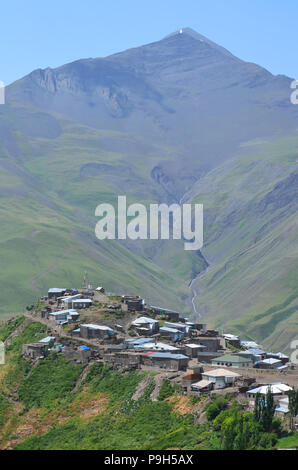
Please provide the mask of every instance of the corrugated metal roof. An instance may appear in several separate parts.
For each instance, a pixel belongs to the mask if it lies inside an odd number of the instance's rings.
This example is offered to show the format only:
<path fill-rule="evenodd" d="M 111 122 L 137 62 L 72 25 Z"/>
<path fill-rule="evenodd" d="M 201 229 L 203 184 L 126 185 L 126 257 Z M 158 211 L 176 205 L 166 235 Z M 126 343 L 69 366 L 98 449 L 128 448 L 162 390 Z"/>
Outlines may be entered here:
<path fill-rule="evenodd" d="M 177 328 L 175 329 L 179 329 L 179 327 L 184 328 L 184 329 L 187 328 L 187 325 L 183 323 L 179 323 L 165 322 L 165 324 L 166 326 L 171 328 L 172 326 L 175 327 Z"/>
<path fill-rule="evenodd" d="M 179 330 L 167 327 L 161 327 L 160 330 L 161 331 L 173 333 L 180 333 L 180 334 L 182 333 L 181 330 Z"/>
<path fill-rule="evenodd" d="M 66 288 L 50 288 L 48 291 L 48 293 L 61 293 L 66 291 Z"/>
<path fill-rule="evenodd" d="M 81 324 L 80 327 L 86 327 L 92 329 L 106 330 L 110 331 L 114 331 L 113 329 L 107 326 L 92 324 Z"/>
<path fill-rule="evenodd" d="M 124 340 L 128 343 L 135 344 L 143 344 L 145 343 L 154 341 L 154 338 L 145 338 L 146 337 L 142 338 L 128 339 Z"/>
<path fill-rule="evenodd" d="M 281 360 L 280 359 L 268 358 L 269 359 L 265 359 L 261 361 L 259 361 L 259 365 L 260 363 L 263 364 L 269 364 L 271 365 L 276 364 L 281 362 Z"/>
<path fill-rule="evenodd" d="M 150 306 L 150 308 L 157 310 L 163 311 L 165 312 L 179 314 L 179 313 L 173 310 L 166 309 L 161 307 L 155 306 Z"/>
<path fill-rule="evenodd" d="M 275 394 L 281 394 L 290 390 L 292 390 L 292 388 L 285 384 L 281 383 L 277 384 L 272 384 L 264 385 L 260 387 L 250 390 L 245 393 L 250 394 L 255 394 L 259 393 L 263 395 L 266 395 L 270 387 L 272 393 Z"/>
<path fill-rule="evenodd" d="M 151 324 L 154 323 L 158 323 L 158 320 L 153 319 L 148 317 L 140 317 L 138 318 L 134 321 L 131 323 L 135 325 L 147 323 Z"/>
<path fill-rule="evenodd" d="M 70 314 L 75 315 L 73 314 L 78 314 L 78 312 L 77 311 L 73 309 L 68 309 L 70 310 L 64 310 L 53 312 L 52 311 L 49 315 L 55 316 L 63 314 L 66 315 Z"/>
<path fill-rule="evenodd" d="M 201 380 L 197 382 L 192 384 L 191 386 L 192 388 L 196 388 L 199 389 L 204 388 L 208 386 L 210 387 L 213 384 L 207 380 Z"/>
<path fill-rule="evenodd" d="M 187 356 L 180 354 L 173 354 L 164 352 L 154 352 L 153 354 L 152 352 L 152 357 L 156 358 L 173 359 L 188 359 L 188 356 Z"/>
<path fill-rule="evenodd" d="M 219 369 L 221 368 L 213 370 L 212 370 L 208 372 L 204 372 L 203 371 L 202 376 L 215 377 L 240 377 L 240 374 L 224 369 Z"/>
<path fill-rule="evenodd" d="M 142 349 L 153 349 L 161 351 L 163 350 L 174 351 L 178 351 L 179 349 L 179 348 L 169 345 L 165 343 L 143 342 L 134 346 L 137 350 L 138 348 Z"/>
<path fill-rule="evenodd" d="M 249 348 L 249 350 L 252 354 L 257 355 L 261 355 L 265 354 L 265 351 L 261 349 L 255 348 Z"/>
<path fill-rule="evenodd" d="M 57 338 L 49 336 L 39 341 L 39 343 L 48 343 L 52 340 L 54 340 Z"/>
<path fill-rule="evenodd" d="M 236 355 L 229 354 L 225 355 L 222 355 L 211 360 L 214 361 L 223 362 L 238 363 L 245 363 L 250 360 L 249 359 Z"/>

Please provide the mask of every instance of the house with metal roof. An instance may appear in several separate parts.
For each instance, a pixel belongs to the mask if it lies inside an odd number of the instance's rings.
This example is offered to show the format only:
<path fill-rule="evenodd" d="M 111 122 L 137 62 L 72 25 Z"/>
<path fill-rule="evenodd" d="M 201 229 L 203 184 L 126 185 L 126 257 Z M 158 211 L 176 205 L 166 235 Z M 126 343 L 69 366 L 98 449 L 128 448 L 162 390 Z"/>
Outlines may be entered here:
<path fill-rule="evenodd" d="M 201 380 L 192 384 L 191 385 L 191 390 L 194 391 L 202 392 L 202 393 L 211 391 L 213 388 L 213 384 L 211 381 L 204 379 L 206 380 Z"/>
<path fill-rule="evenodd" d="M 70 322 L 75 321 L 79 318 L 79 314 L 76 310 L 72 309 L 66 309 L 68 310 L 63 310 L 54 312 L 50 312 L 46 315 L 48 315 L 48 319 L 56 321 L 58 323 L 67 322 L 72 323 Z"/>
<path fill-rule="evenodd" d="M 45 357 L 47 353 L 46 347 L 47 345 L 46 344 L 38 343 L 32 343 L 30 344 L 23 344 L 22 347 L 22 355 L 24 358 L 31 359 L 37 359 Z"/>
<path fill-rule="evenodd" d="M 80 327 L 80 335 L 82 338 L 89 339 L 102 339 L 106 338 L 108 339 L 114 337 L 116 333 L 113 329 L 109 327 L 104 325 L 90 324 L 81 324 Z"/>
<path fill-rule="evenodd" d="M 65 288 L 50 288 L 48 291 L 48 298 L 51 299 L 56 299 L 60 296 L 64 295 L 67 289 Z"/>
<path fill-rule="evenodd" d="M 146 343 L 141 343 L 134 345 L 135 350 L 136 349 L 141 349 L 153 351 L 164 352 L 173 352 L 177 353 L 180 352 L 180 348 L 175 347 L 166 343 L 158 342 L 144 342 Z"/>
<path fill-rule="evenodd" d="M 58 300 L 58 305 L 61 304 L 63 304 L 66 310 L 67 309 L 71 309 L 73 308 L 73 304 L 72 304 L 74 300 L 81 299 L 83 296 L 84 295 L 79 293 L 74 295 L 68 296 L 59 297 L 57 300 Z"/>
<path fill-rule="evenodd" d="M 173 321 L 179 321 L 179 313 L 175 311 L 163 308 L 156 306 L 150 306 L 150 310 L 151 308 L 153 310 L 155 314 L 161 315 Z"/>
<path fill-rule="evenodd" d="M 239 356 L 251 359 L 253 363 L 255 363 L 266 358 L 266 352 L 261 349 L 260 349 L 251 348 L 244 351 L 241 351 L 237 352 L 237 356 L 238 354 Z"/>
<path fill-rule="evenodd" d="M 184 333 L 181 331 L 177 329 L 163 326 L 164 327 L 160 327 L 159 330 L 160 336 L 164 337 L 165 338 L 170 338 L 171 341 L 175 342 L 179 341 L 184 337 Z"/>
<path fill-rule="evenodd" d="M 251 360 L 251 359 L 232 354 L 227 354 L 215 358 L 211 360 L 212 365 L 217 366 L 235 367 L 240 368 L 246 368 L 254 366 Z"/>
<path fill-rule="evenodd" d="M 39 343 L 41 343 L 47 345 L 52 341 L 55 342 L 56 340 L 57 339 L 53 336 L 49 336 L 47 337 L 46 337 L 40 340 Z"/>
<path fill-rule="evenodd" d="M 257 368 L 266 369 L 276 369 L 280 367 L 283 367 L 283 363 L 282 363 L 281 359 L 267 358 L 266 359 L 259 361 L 255 364 L 256 369 Z"/>
<path fill-rule="evenodd" d="M 151 343 L 154 342 L 154 338 L 150 337 L 149 338 L 145 337 L 140 337 L 142 338 L 133 338 L 125 339 L 125 344 L 126 342 L 129 348 L 133 348 L 138 345 L 147 343 Z"/>
<path fill-rule="evenodd" d="M 184 333 L 184 334 L 188 334 L 191 327 L 185 323 L 177 323 L 167 322 L 168 321 L 164 322 L 164 327 L 177 329 L 178 330 Z"/>
<path fill-rule="evenodd" d="M 281 360 L 282 363 L 285 364 L 288 362 L 289 362 L 289 356 L 286 355 L 280 352 L 276 353 L 268 352 L 267 351 L 266 356 L 267 359 L 272 358 Z"/>
<path fill-rule="evenodd" d="M 236 380 L 241 377 L 241 375 L 230 370 L 219 368 L 220 369 L 215 369 L 208 372 L 203 372 L 202 375 L 202 379 L 211 382 L 213 385 L 213 389 L 220 389 L 225 388 L 231 386 L 233 386 Z"/>
<path fill-rule="evenodd" d="M 189 343 L 184 345 L 185 351 L 188 356 L 192 358 L 197 358 L 198 356 L 198 352 L 204 350 L 208 348 L 204 345 L 198 344 Z"/>
<path fill-rule="evenodd" d="M 72 302 L 72 307 L 76 309 L 85 309 L 90 308 L 90 307 L 92 304 L 93 303 L 91 299 L 87 298 L 83 298 L 79 299 L 74 299 Z"/>
<path fill-rule="evenodd" d="M 287 395 L 290 390 L 292 390 L 292 387 L 291 387 L 286 384 L 277 382 L 277 383 L 266 384 L 256 388 L 251 389 L 246 392 L 246 395 L 250 398 L 254 398 L 258 394 L 263 395 L 267 395 L 267 394 L 270 388 L 272 394 L 275 396 L 282 396 Z"/>
<path fill-rule="evenodd" d="M 151 318 L 149 317 L 144 317 L 144 316 L 138 318 L 132 322 L 132 326 L 136 327 L 137 328 L 141 328 L 145 330 L 149 330 L 147 331 L 153 333 L 157 333 L 159 330 L 159 321 Z"/>
<path fill-rule="evenodd" d="M 156 367 L 173 371 L 186 370 L 189 361 L 189 357 L 182 354 L 174 354 L 167 352 L 147 352 L 142 357 L 143 364 L 152 367 Z"/>
<path fill-rule="evenodd" d="M 241 345 L 248 349 L 255 349 L 260 348 L 260 344 L 259 346 L 256 342 L 252 341 L 241 341 Z"/>

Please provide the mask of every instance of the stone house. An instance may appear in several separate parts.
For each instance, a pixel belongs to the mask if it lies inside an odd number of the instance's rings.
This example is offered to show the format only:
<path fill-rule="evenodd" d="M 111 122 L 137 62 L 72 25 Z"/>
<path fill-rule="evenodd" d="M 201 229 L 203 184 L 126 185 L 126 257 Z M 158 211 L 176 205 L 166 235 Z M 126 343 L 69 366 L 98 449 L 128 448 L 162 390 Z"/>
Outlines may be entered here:
<path fill-rule="evenodd" d="M 240 374 L 233 372 L 234 371 L 218 368 L 220 369 L 215 369 L 208 372 L 203 372 L 202 375 L 202 380 L 204 380 L 212 383 L 212 388 L 215 389 L 221 389 L 232 386 L 234 385 L 236 380 L 241 377 Z"/>
<path fill-rule="evenodd" d="M 186 370 L 188 365 L 189 359 L 188 357 L 181 354 L 175 354 L 160 352 L 150 352 L 146 353 L 142 356 L 143 364 L 148 366 L 171 370 L 174 371 L 182 370 Z"/>
<path fill-rule="evenodd" d="M 211 360 L 212 365 L 217 366 L 233 367 L 242 368 L 248 368 L 253 366 L 251 359 L 234 354 L 225 354 L 227 355 L 220 356 L 215 358 Z"/>
<path fill-rule="evenodd" d="M 107 326 L 102 325 L 90 324 L 81 324 L 80 327 L 80 335 L 82 338 L 89 339 L 111 339 L 115 337 L 115 331 L 111 328 Z"/>
<path fill-rule="evenodd" d="M 46 353 L 46 345 L 42 343 L 33 343 L 29 344 L 23 344 L 22 349 L 22 355 L 24 358 L 33 359 L 37 359 L 41 357 L 45 357 Z"/>
<path fill-rule="evenodd" d="M 65 294 L 67 289 L 63 288 L 50 288 L 48 291 L 48 299 L 52 299 L 57 300 L 58 298 L 59 297 Z"/>

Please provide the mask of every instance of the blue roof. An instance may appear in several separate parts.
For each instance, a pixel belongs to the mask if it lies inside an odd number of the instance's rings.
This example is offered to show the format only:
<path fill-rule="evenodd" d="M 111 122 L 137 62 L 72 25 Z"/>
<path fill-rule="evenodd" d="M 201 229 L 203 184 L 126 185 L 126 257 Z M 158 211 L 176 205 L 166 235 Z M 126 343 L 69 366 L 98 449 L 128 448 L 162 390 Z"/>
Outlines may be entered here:
<path fill-rule="evenodd" d="M 90 349 L 90 348 L 84 345 L 82 345 L 81 344 L 80 349 L 83 350 L 89 351 Z"/>
<path fill-rule="evenodd" d="M 64 314 L 65 316 L 69 314 L 69 315 L 73 315 L 79 313 L 76 310 L 72 309 L 68 309 L 66 310 L 57 311 L 53 312 L 50 312 L 49 315 L 55 316 L 57 315 Z"/>
<path fill-rule="evenodd" d="M 188 359 L 188 356 L 187 356 L 180 354 L 173 354 L 164 352 L 155 352 L 157 353 L 153 353 L 150 357 L 160 358 L 169 359 Z"/>
<path fill-rule="evenodd" d="M 265 351 L 264 351 L 260 349 L 249 348 L 251 349 L 247 350 L 252 354 L 257 355 L 261 355 L 265 354 Z"/>

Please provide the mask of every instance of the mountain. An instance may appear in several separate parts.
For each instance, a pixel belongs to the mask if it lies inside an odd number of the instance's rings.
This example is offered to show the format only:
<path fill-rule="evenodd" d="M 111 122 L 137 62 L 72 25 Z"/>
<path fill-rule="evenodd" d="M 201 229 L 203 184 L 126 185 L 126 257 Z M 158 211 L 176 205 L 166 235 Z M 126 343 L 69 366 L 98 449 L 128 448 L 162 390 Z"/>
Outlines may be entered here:
<path fill-rule="evenodd" d="M 3 299 L 1 309 L 4 314 L 19 310 L 51 285 L 80 284 L 86 269 L 92 282 L 104 285 L 111 291 L 140 293 L 150 302 L 189 312 L 192 289 L 194 304 L 205 320 L 223 329 L 246 330 L 247 335 L 289 350 L 289 341 L 297 332 L 297 290 L 295 282 L 297 271 L 297 201 L 296 193 L 298 108 L 290 103 L 291 78 L 281 75 L 275 76 L 260 66 L 240 60 L 225 49 L 187 27 L 153 43 L 104 58 L 84 59 L 53 69 L 37 70 L 9 86 L 6 91 L 6 105 L 0 107 L 0 195 L 3 200 L 0 215 L 3 228 L 0 241 L 0 252 L 5 268 L 1 274 Z M 181 242 L 100 242 L 94 237 L 95 207 L 102 202 L 116 202 L 117 195 L 126 194 L 129 202 L 200 202 L 205 204 L 205 245 L 201 253 L 184 252 Z"/>

